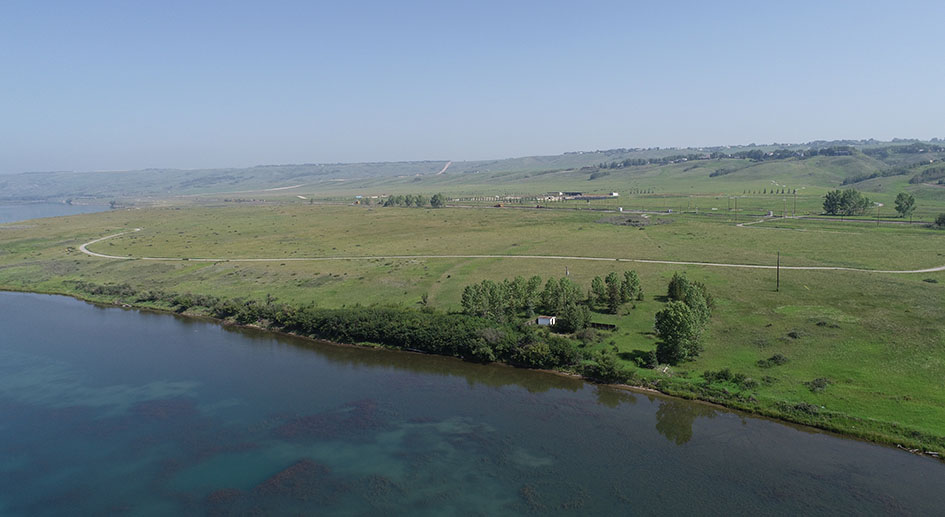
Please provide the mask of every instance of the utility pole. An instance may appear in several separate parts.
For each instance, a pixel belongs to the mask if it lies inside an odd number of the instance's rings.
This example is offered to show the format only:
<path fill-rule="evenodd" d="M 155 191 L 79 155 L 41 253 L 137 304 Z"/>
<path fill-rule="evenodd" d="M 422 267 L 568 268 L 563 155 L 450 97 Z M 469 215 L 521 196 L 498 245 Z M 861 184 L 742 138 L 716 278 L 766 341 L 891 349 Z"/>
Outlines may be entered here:
<path fill-rule="evenodd" d="M 797 193 L 797 189 L 794 189 L 793 196 L 793 205 L 792 216 L 796 217 L 796 209 Z"/>
<path fill-rule="evenodd" d="M 735 221 L 737 224 L 738 208 L 738 197 L 736 197 L 734 203 L 735 209 Z"/>
<path fill-rule="evenodd" d="M 776 288 L 776 292 L 780 292 L 780 251 L 778 251 L 777 260 L 777 273 Z"/>

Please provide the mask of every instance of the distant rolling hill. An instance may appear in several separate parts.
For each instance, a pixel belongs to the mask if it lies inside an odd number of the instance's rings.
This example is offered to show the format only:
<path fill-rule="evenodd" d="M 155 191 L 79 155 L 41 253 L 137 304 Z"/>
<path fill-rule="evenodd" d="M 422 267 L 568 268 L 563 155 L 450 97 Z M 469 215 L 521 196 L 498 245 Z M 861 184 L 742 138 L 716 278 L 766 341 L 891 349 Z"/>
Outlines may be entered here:
<path fill-rule="evenodd" d="M 881 142 L 871 140 L 822 142 L 788 145 L 756 145 L 677 149 L 619 149 L 493 160 L 449 162 L 445 160 L 427 161 L 333 164 L 270 165 L 245 168 L 183 170 L 157 169 L 111 172 L 43 172 L 0 176 L 0 200 L 19 201 L 84 199 L 111 200 L 157 199 L 184 196 L 268 196 L 281 195 L 332 196 L 439 191 L 457 194 L 530 194 L 560 190 L 603 192 L 642 189 L 656 193 L 733 194 L 758 190 L 803 188 L 809 194 L 849 185 L 870 192 L 885 193 L 895 189 L 916 192 L 918 197 L 945 201 L 945 188 L 939 188 L 936 168 L 945 156 L 945 146 L 940 142 L 905 141 Z M 929 181 L 909 181 L 918 177 Z"/>

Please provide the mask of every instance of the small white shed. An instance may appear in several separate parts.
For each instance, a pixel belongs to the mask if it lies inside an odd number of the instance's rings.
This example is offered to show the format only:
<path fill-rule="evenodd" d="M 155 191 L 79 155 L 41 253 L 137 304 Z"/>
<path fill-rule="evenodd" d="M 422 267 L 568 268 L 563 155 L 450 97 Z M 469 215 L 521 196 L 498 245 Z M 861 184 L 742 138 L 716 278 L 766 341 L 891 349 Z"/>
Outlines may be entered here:
<path fill-rule="evenodd" d="M 556 316 L 537 316 L 537 325 L 542 326 L 554 326 L 556 322 Z"/>

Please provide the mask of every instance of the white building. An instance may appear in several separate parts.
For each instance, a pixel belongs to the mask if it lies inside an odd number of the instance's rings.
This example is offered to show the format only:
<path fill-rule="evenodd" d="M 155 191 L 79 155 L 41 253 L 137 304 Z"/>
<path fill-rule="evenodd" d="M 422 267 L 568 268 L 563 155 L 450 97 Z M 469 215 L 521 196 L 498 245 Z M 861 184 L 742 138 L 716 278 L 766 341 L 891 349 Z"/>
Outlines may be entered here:
<path fill-rule="evenodd" d="M 537 325 L 542 326 L 554 326 L 556 322 L 556 316 L 537 316 Z"/>

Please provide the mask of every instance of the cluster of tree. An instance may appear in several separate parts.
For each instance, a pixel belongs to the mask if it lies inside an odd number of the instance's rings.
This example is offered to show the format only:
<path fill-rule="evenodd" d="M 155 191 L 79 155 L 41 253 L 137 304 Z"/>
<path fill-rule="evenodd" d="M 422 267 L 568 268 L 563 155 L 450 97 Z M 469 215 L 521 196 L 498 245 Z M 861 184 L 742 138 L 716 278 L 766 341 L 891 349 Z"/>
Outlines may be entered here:
<path fill-rule="evenodd" d="M 513 322 L 518 318 L 530 319 L 536 314 L 536 310 L 556 315 L 558 331 L 573 332 L 586 328 L 590 321 L 590 313 L 588 308 L 583 302 L 581 287 L 566 277 L 548 279 L 542 288 L 542 277 L 534 276 L 527 280 L 523 277 L 519 276 L 513 279 L 496 282 L 488 280 L 464 287 L 461 303 L 465 314 L 477 316 L 499 323 Z"/>
<path fill-rule="evenodd" d="M 622 278 L 616 272 L 612 272 L 603 279 L 598 276 L 593 279 L 590 291 L 585 295 L 582 287 L 568 277 L 550 278 L 542 285 L 542 277 L 534 276 L 529 279 L 519 276 L 511 280 L 506 279 L 501 282 L 487 280 L 464 287 L 461 302 L 464 314 L 480 317 L 498 323 L 508 323 L 520 319 L 532 319 L 537 311 L 556 316 L 556 331 L 571 333 L 585 329 L 590 325 L 591 309 L 596 305 L 604 306 L 615 314 L 622 305 L 632 300 L 642 300 L 644 296 L 639 277 L 635 271 L 625 271 Z"/>
<path fill-rule="evenodd" d="M 825 196 L 823 204 L 824 212 L 828 215 L 837 215 L 846 216 L 861 215 L 865 213 L 871 205 L 870 200 L 855 189 L 848 189 L 844 190 L 836 190 L 828 192 Z"/>
<path fill-rule="evenodd" d="M 587 306 L 582 303 L 582 288 L 568 277 L 562 277 L 556 280 L 552 278 L 547 281 L 541 293 L 541 311 L 557 316 L 556 326 L 558 331 L 567 332 L 574 332 L 587 328 L 590 322 L 590 312 Z"/>
<path fill-rule="evenodd" d="M 520 275 L 511 280 L 507 279 L 497 283 L 491 280 L 484 280 L 478 284 L 469 285 L 464 288 L 461 301 L 464 313 L 488 319 L 497 322 L 510 322 L 520 315 L 530 318 L 542 302 L 542 279 L 538 276 L 534 276 L 527 280 Z"/>
<path fill-rule="evenodd" d="M 616 272 L 611 272 L 603 279 L 597 275 L 592 281 L 590 298 L 592 302 L 606 307 L 612 313 L 616 314 L 619 310 L 620 306 L 632 300 L 643 300 L 643 292 L 638 275 L 634 270 L 624 271 L 622 280 Z"/>
<path fill-rule="evenodd" d="M 409 207 L 413 206 L 418 207 L 422 207 L 427 206 L 428 200 L 424 195 L 420 194 L 414 195 L 408 194 L 406 195 L 393 195 L 387 198 L 383 205 L 384 207 L 399 206 Z"/>
<path fill-rule="evenodd" d="M 657 312 L 655 319 L 655 329 L 660 341 L 657 346 L 657 357 L 660 363 L 675 364 L 696 357 L 703 349 L 701 342 L 701 335 L 709 321 L 714 301 L 704 284 L 688 280 L 684 275 L 673 274 L 668 287 L 668 296 L 670 300 L 664 308 Z"/>
<path fill-rule="evenodd" d="M 937 216 L 935 220 L 935 226 L 941 229 L 945 228 L 945 213 L 942 213 Z"/>
<path fill-rule="evenodd" d="M 408 207 L 412 206 L 417 207 L 431 206 L 433 208 L 442 208 L 445 204 L 445 198 L 442 194 L 438 193 L 428 199 L 422 194 L 413 195 L 409 194 L 405 195 L 393 195 L 388 197 L 385 201 L 382 206 L 387 207 L 399 206 Z"/>
<path fill-rule="evenodd" d="M 909 183 L 913 184 L 917 184 L 931 182 L 940 179 L 945 178 L 945 166 L 937 166 L 933 167 L 930 167 L 910 178 Z"/>

